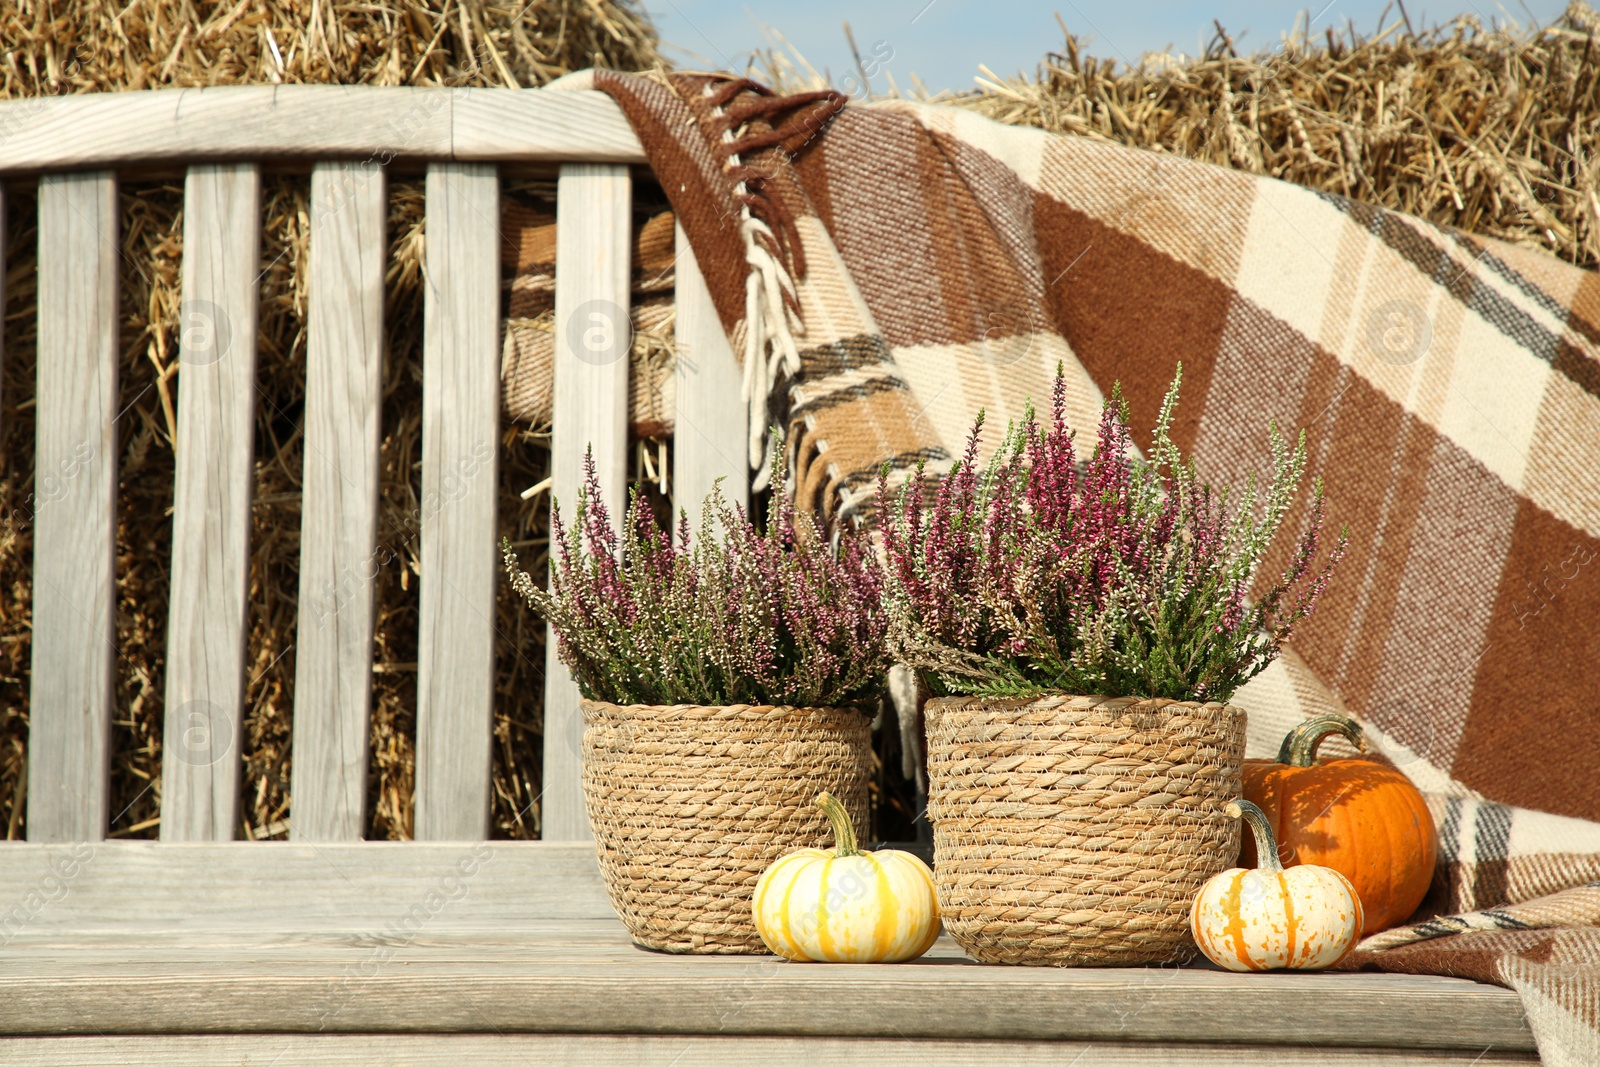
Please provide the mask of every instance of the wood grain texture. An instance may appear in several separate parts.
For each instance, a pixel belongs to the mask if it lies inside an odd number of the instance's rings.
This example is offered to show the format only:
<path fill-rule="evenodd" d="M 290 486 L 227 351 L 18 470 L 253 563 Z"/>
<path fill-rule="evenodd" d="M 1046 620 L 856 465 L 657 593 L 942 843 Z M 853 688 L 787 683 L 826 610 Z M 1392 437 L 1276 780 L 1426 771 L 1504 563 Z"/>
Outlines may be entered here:
<path fill-rule="evenodd" d="M 145 938 L 154 948 L 127 947 L 122 958 L 138 960 L 184 932 L 212 935 L 230 931 L 254 942 L 276 932 L 379 930 L 437 889 L 448 899 L 428 910 L 428 934 L 458 928 L 521 930 L 551 919 L 601 920 L 621 934 L 601 885 L 593 846 L 498 841 L 433 844 L 406 842 L 329 843 L 247 842 L 169 844 L 128 840 L 46 846 L 4 845 L 0 876 L 0 942 L 10 942 L 0 957 L 3 972 L 32 939 L 98 933 L 120 937 L 125 947 L 139 944 L 132 931 L 158 931 Z M 43 894 L 37 907 L 12 908 L 34 893 Z M 45 954 L 66 961 L 76 955 L 56 947 Z M 250 958 L 235 939 L 227 957 Z"/>
<path fill-rule="evenodd" d="M 382 404 L 384 274 L 387 258 L 387 208 L 385 174 L 379 166 L 348 162 L 318 164 L 312 175 L 304 466 L 290 824 L 290 839 L 310 841 L 358 840 L 364 831 L 376 573 L 386 560 L 376 544 Z"/>
<path fill-rule="evenodd" d="M 678 957 L 638 950 L 610 912 L 591 845 L 534 842 L 306 844 L 288 843 L 169 844 L 117 841 L 54 846 L 9 845 L 0 875 L 0 899 L 26 902 L 0 915 L 0 1003 L 7 1034 L 469 1033 L 719 1035 L 966 1040 L 1205 1043 L 1270 1046 L 1456 1049 L 1468 1057 L 1527 1053 L 1534 1047 L 1517 996 L 1509 990 L 1446 977 L 1379 974 L 1235 974 L 1208 967 L 1063 969 L 984 966 L 967 960 L 947 937 L 919 962 L 893 965 L 804 965 L 766 957 Z M 644 1043 L 635 1050 L 647 1063 L 663 1045 Z"/>
<path fill-rule="evenodd" d="M 727 339 L 696 260 L 680 224 L 677 228 L 676 303 L 676 432 L 674 440 L 675 503 L 688 513 L 692 527 L 698 532 L 703 502 L 718 478 L 722 478 L 721 493 L 730 503 L 749 507 L 748 408 L 742 397 L 742 373 Z"/>
<path fill-rule="evenodd" d="M 274 1067 L 366 1067 L 377 1062 L 389 1067 L 528 1067 L 533 1064 L 624 1064 L 651 1067 L 760 1064 L 775 1067 L 968 1067 L 975 1064 L 1001 1064 L 1019 1067 L 1212 1067 L 1226 1064 L 1349 1067 L 1502 1067 L 1539 1062 L 1534 1053 L 1439 1050 L 1392 1051 L 1379 1049 L 1169 1045 L 1023 1041 L 699 1035 L 676 1037 L 619 1034 L 275 1035 L 42 1038 L 0 1039 L 0 1059 L 17 1067 L 214 1067 L 225 1064 L 270 1064 Z"/>
<path fill-rule="evenodd" d="M 167 644 L 160 837 L 168 841 L 230 840 L 239 822 L 239 789 L 249 557 L 250 502 L 253 473 L 257 301 L 260 266 L 260 175 L 255 164 L 193 166 L 186 179 L 179 340 L 180 360 L 170 599 Z"/>
<path fill-rule="evenodd" d="M 27 932 L 13 939 L 0 959 L 0 997 L 9 1033 L 451 1032 L 600 1033 L 1059 1041 L 1457 1049 L 1471 1055 L 1532 1050 L 1532 1039 L 1515 993 L 1458 979 L 1386 974 L 1238 974 L 1203 968 L 1015 968 L 971 963 L 947 940 L 922 961 L 889 965 L 806 965 L 765 957 L 702 957 L 655 954 L 629 947 L 619 923 L 572 919 L 568 924 L 509 919 L 468 929 L 465 916 L 489 911 L 480 880 L 507 875 L 498 842 L 458 846 L 494 852 L 453 894 L 439 890 L 431 917 L 421 884 L 411 900 L 372 908 L 363 922 L 337 938 L 260 940 L 252 946 L 185 922 L 166 939 L 88 939 L 81 949 L 64 936 Z"/>
<path fill-rule="evenodd" d="M 571 163 L 561 168 L 557 193 L 557 255 L 555 309 L 554 415 L 552 433 L 552 496 L 569 519 L 574 514 L 586 452 L 592 451 L 605 505 L 619 531 L 626 499 L 630 347 L 631 181 L 627 167 Z M 565 841 L 592 839 L 581 791 L 581 720 L 578 688 L 558 656 L 556 637 L 547 633 L 541 833 L 546 840 Z"/>
<path fill-rule="evenodd" d="M 640 164 L 647 162 L 640 142 L 613 99 L 601 91 L 464 88 L 453 90 L 453 153 L 456 160 L 505 161 L 544 161 Z"/>
<path fill-rule="evenodd" d="M 419 840 L 479 840 L 489 836 L 495 594 L 499 558 L 496 543 L 496 461 L 499 426 L 499 182 L 495 167 L 476 164 L 435 164 L 429 167 L 426 189 L 426 229 L 420 623 L 418 666 L 415 837 Z"/>
<path fill-rule="evenodd" d="M 68 959 L 74 968 L 109 966 L 157 971 L 179 964 L 231 967 L 266 962 L 299 972 L 338 966 L 349 960 L 352 951 L 371 947 L 373 930 L 387 917 L 369 904 L 368 909 L 334 919 L 259 929 L 243 924 L 220 922 L 206 914 L 182 921 L 148 922 L 137 918 L 90 928 L 32 925 L 7 944 L 7 959 L 19 974 L 39 968 L 55 972 Z M 474 896 L 471 908 L 441 910 L 424 928 L 406 932 L 405 945 L 396 945 L 396 958 L 445 970 L 555 963 L 603 967 L 619 962 L 637 962 L 639 949 L 625 940 L 601 893 L 593 900 L 606 910 L 606 918 L 529 918 L 530 905 L 525 898 L 514 913 Z M 551 863 L 518 866 L 522 873 L 543 879 L 553 876 Z M 422 898 L 429 887 L 416 880 L 412 896 Z M 593 878 L 578 887 L 582 897 Z M 463 845 L 462 857 L 477 846 Z"/>
<path fill-rule="evenodd" d="M 115 177 L 107 172 L 45 177 L 39 185 L 38 333 L 35 485 L 33 499 L 34 549 L 27 836 L 31 841 L 96 841 L 106 836 L 115 641 L 114 612 L 118 291 L 118 224 Z"/>
<path fill-rule="evenodd" d="M 0 102 L 0 174 L 161 163 L 189 165 L 208 161 L 352 158 L 386 164 L 395 159 L 531 162 L 577 160 L 644 163 L 643 149 L 616 105 L 600 92 L 303 85 L 217 87 L 88 94 Z"/>

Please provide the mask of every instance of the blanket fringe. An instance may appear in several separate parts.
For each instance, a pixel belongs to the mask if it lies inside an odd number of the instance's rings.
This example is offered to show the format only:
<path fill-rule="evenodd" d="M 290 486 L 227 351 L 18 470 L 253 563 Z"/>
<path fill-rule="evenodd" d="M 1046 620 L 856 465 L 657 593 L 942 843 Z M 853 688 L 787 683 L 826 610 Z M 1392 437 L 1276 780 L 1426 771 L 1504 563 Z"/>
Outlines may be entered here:
<path fill-rule="evenodd" d="M 766 426 L 767 400 L 780 374 L 791 377 L 798 373 L 800 363 L 795 334 L 801 328 L 783 297 L 786 292 L 793 299 L 796 285 L 788 269 L 770 249 L 775 240 L 770 226 L 753 214 L 748 198 L 751 192 L 745 180 L 735 184 L 735 195 L 741 200 L 740 225 L 749 272 L 746 277 L 745 346 L 743 361 L 742 397 L 748 408 L 750 466 L 756 470 L 751 489 L 760 492 L 770 485 L 775 458 Z M 723 123 L 722 142 L 734 146 L 739 135 L 726 115 L 726 105 L 714 105 L 712 113 Z M 728 150 L 724 169 L 736 172 L 744 167 L 738 151 Z M 711 82 L 704 89 L 706 97 L 714 96 Z"/>
<path fill-rule="evenodd" d="M 725 157 L 724 171 L 735 179 L 734 196 L 740 203 L 740 230 L 749 271 L 745 280 L 746 295 L 742 396 L 749 413 L 749 463 L 755 471 L 751 489 L 759 492 L 771 484 L 774 463 L 783 461 L 774 451 L 767 421 L 769 400 L 783 381 L 797 377 L 801 364 L 796 335 L 804 335 L 795 278 L 804 274 L 803 255 L 788 212 L 765 191 L 770 178 L 745 164 L 742 154 L 787 144 L 799 134 L 822 125 L 843 106 L 843 97 L 832 92 L 809 93 L 787 98 L 772 97 L 771 91 L 742 78 L 714 88 L 709 81 L 703 91 L 720 126 Z M 749 122 L 797 107 L 806 110 L 767 133 L 751 135 Z M 742 92 L 754 92 L 759 100 L 736 109 L 731 103 Z"/>

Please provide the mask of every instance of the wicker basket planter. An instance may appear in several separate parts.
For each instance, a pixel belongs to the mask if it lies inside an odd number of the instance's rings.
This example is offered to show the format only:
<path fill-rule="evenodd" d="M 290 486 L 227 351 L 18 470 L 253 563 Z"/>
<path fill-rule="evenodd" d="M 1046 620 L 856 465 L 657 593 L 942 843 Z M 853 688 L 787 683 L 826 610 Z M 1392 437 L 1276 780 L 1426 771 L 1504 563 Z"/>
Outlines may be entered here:
<path fill-rule="evenodd" d="M 983 962 L 1068 966 L 1125 965 L 1186 960 L 1196 952 L 1187 923 L 1192 896 L 1206 880 L 1236 861 L 1239 826 L 1222 809 L 1240 794 L 1246 713 L 1222 704 L 1060 695 L 1034 699 L 942 698 L 928 702 L 929 817 L 934 826 L 936 884 L 945 930 L 974 958 Z"/>
<path fill-rule="evenodd" d="M 814 799 L 824 790 L 838 797 L 859 825 L 866 825 L 871 748 L 870 720 L 858 710 L 761 706 L 623 706 L 584 699 L 583 784 L 587 811 L 595 834 L 601 872 L 610 900 L 636 943 L 660 951 L 715 954 L 756 954 L 768 952 L 752 922 L 750 900 L 759 875 L 778 857 L 797 848 L 830 846 L 832 831 Z"/>

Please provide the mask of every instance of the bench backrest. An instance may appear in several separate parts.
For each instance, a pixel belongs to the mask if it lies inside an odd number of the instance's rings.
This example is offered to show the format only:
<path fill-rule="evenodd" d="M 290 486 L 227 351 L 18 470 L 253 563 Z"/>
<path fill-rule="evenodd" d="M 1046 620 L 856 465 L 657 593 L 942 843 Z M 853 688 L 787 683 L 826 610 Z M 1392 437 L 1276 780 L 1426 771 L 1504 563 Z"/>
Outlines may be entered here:
<path fill-rule="evenodd" d="M 588 91 L 282 86 L 101 94 L 0 103 L 0 178 L 39 176 L 37 474 L 71 472 L 72 490 L 36 513 L 27 831 L 30 842 L 103 841 L 107 828 L 114 657 L 118 276 L 117 169 L 186 167 L 175 483 L 159 837 L 165 842 L 230 841 L 238 824 L 253 447 L 262 164 L 309 167 L 312 187 L 299 609 L 294 692 L 290 840 L 359 841 L 364 820 L 373 641 L 387 216 L 385 173 L 397 165 L 427 168 L 415 838 L 436 841 L 479 841 L 489 836 L 496 552 L 496 455 L 500 433 L 500 164 L 558 166 L 553 492 L 564 503 L 575 499 L 585 447 L 592 447 L 613 516 L 620 514 L 627 473 L 629 358 L 605 339 L 623 336 L 630 289 L 631 165 L 646 162 L 638 141 L 610 98 Z M 720 475 L 744 495 L 746 428 L 738 371 L 682 232 L 678 234 L 675 495 L 690 511 Z M 579 784 L 577 690 L 550 643 L 548 655 L 542 824 L 546 841 L 588 837 Z"/>

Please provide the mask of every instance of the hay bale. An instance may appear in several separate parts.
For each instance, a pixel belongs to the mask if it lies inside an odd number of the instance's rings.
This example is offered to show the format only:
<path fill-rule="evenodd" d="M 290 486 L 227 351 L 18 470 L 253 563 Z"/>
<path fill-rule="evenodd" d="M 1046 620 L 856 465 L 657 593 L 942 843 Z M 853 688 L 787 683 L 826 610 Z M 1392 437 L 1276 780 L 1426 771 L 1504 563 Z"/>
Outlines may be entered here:
<path fill-rule="evenodd" d="M 136 2 L 18 0 L 0 12 L 0 97 L 218 84 L 318 82 L 379 85 L 534 86 L 584 66 L 640 70 L 658 64 L 656 35 L 635 0 L 399 1 L 388 6 L 341 0 L 145 0 Z M 176 344 L 182 189 L 175 183 L 123 184 L 123 252 L 119 463 L 116 702 L 112 794 L 113 836 L 154 837 L 157 824 L 177 371 Z M 241 837 L 283 836 L 286 824 L 296 613 L 309 179 L 274 175 L 265 179 L 256 471 L 253 513 Z M 410 837 L 415 703 L 418 546 L 409 534 L 420 494 L 422 188 L 419 181 L 394 181 L 390 189 L 380 537 L 397 559 L 378 574 L 368 837 Z M 32 189 L 9 189 L 4 355 L 0 405 L 0 824 L 9 839 L 23 835 L 29 661 L 36 236 Z M 499 836 L 537 836 L 543 657 L 542 632 L 506 594 L 498 612 L 494 825 Z M 543 501 L 519 496 L 549 474 L 547 428 L 507 427 L 501 455 L 501 529 L 537 559 L 545 542 Z M 507 191 L 537 201 L 541 191 L 530 186 Z"/>
<path fill-rule="evenodd" d="M 16 0 L 0 13 L 0 50 L 4 56 L 0 96 L 13 97 L 78 92 L 255 83 L 311 83 L 527 87 L 541 85 L 569 71 L 594 66 L 637 71 L 658 63 L 655 31 L 635 0 L 400 0 L 379 6 L 362 0 L 52 0 Z"/>
<path fill-rule="evenodd" d="M 1600 264 L 1600 18 L 1587 3 L 1573 2 L 1554 24 L 1533 30 L 1489 29 L 1471 15 L 1417 33 L 1403 13 L 1370 38 L 1327 30 L 1320 40 L 1291 36 L 1280 51 L 1241 56 L 1220 25 L 1205 55 L 1187 64 L 1147 55 L 1136 70 L 1087 55 L 1069 32 L 1062 52 L 1050 53 L 1033 78 L 1001 79 L 986 71 L 979 90 L 949 100 L 995 119 L 1181 155 L 1342 195 L 1474 233 L 1534 246 L 1589 269 Z"/>

